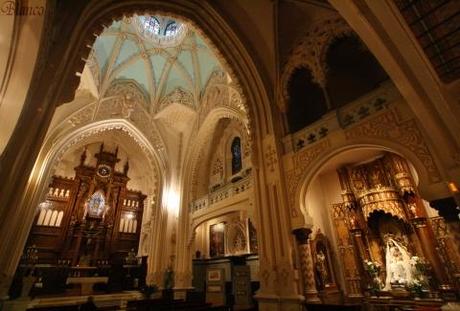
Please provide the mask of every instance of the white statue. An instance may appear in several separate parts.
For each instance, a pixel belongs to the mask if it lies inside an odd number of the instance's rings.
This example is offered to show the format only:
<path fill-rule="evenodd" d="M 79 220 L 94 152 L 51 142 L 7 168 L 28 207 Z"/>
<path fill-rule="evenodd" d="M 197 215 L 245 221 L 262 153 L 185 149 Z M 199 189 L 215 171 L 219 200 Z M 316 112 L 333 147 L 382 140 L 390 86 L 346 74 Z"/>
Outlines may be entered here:
<path fill-rule="evenodd" d="M 391 290 L 392 285 L 401 286 L 405 286 L 411 283 L 413 278 L 413 271 L 411 263 L 411 256 L 407 250 L 403 245 L 389 236 L 386 240 L 386 277 L 384 290 Z"/>

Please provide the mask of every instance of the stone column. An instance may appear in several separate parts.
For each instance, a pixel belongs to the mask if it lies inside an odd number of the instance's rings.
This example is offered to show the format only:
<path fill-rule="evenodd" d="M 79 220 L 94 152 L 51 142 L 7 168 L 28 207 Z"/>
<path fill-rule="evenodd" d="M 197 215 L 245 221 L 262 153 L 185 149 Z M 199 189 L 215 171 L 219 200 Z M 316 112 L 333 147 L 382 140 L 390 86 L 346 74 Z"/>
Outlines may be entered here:
<path fill-rule="evenodd" d="M 311 233 L 311 229 L 307 228 L 300 228 L 293 231 L 296 238 L 298 245 L 298 250 L 300 259 L 301 269 L 304 287 L 304 292 L 305 298 L 307 303 L 321 303 L 321 302 L 318 296 L 318 292 L 316 288 L 313 263 L 310 244 L 309 241 L 309 237 Z"/>

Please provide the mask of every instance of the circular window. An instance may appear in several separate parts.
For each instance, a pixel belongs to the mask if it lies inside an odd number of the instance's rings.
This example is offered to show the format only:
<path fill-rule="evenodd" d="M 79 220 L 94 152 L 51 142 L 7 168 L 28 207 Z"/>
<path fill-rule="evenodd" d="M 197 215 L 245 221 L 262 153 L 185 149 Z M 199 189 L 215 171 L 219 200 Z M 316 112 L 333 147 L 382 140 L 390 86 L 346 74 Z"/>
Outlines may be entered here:
<path fill-rule="evenodd" d="M 165 47 L 174 46 L 180 43 L 185 36 L 187 29 L 186 25 L 166 16 L 151 16 L 145 15 L 143 16 L 136 16 L 135 21 L 138 31 L 141 36 L 157 45 L 163 46 Z"/>

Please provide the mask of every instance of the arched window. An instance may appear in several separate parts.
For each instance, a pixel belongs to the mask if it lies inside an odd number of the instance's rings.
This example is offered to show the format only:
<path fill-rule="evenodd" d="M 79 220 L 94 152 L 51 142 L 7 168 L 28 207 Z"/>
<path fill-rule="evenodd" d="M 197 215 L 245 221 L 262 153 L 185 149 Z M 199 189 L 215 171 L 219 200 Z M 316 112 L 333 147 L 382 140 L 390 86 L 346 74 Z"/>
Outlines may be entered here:
<path fill-rule="evenodd" d="M 144 32 L 145 32 L 148 34 L 156 34 L 156 35 L 160 34 L 160 24 L 156 17 L 147 17 L 143 16 L 141 17 L 143 24 L 144 28 Z"/>
<path fill-rule="evenodd" d="M 123 232 L 124 230 L 125 223 L 125 219 L 123 218 L 121 218 L 119 228 L 119 232 Z"/>
<path fill-rule="evenodd" d="M 63 211 L 60 211 L 58 214 L 58 215 L 55 226 L 58 227 L 60 227 L 62 221 L 63 215 Z"/>
<path fill-rule="evenodd" d="M 37 225 L 42 226 L 40 225 L 44 225 L 44 221 L 47 210 L 43 209 L 40 212 L 37 222 Z"/>
<path fill-rule="evenodd" d="M 87 204 L 87 211 L 90 217 L 101 217 L 104 211 L 105 205 L 105 199 L 103 194 L 101 191 L 97 191 L 92 195 Z"/>
<path fill-rule="evenodd" d="M 388 79 L 388 76 L 375 57 L 358 37 L 354 36 L 347 36 L 336 39 L 332 43 L 328 49 L 326 55 L 327 68 L 328 68 L 326 79 L 327 83 L 327 91 L 333 108 L 340 107 L 362 96 L 379 87 L 380 84 Z"/>
<path fill-rule="evenodd" d="M 288 92 L 289 96 L 287 116 L 290 134 L 296 132 L 320 119 L 323 115 L 327 113 L 328 109 L 324 93 L 320 86 L 314 82 L 313 77 L 309 69 L 302 67 L 295 70 L 290 77 L 288 84 Z"/>
<path fill-rule="evenodd" d="M 173 21 L 174 22 L 170 22 L 165 28 L 164 32 L 164 36 L 174 36 L 176 34 L 177 30 L 177 23 Z"/>
<path fill-rule="evenodd" d="M 51 210 L 47 210 L 45 216 L 43 223 L 44 226 L 49 226 L 52 214 L 53 211 Z"/>
<path fill-rule="evenodd" d="M 56 226 L 56 222 L 58 215 L 58 211 L 56 210 L 54 210 L 51 215 L 51 217 L 50 221 L 48 225 L 51 226 Z"/>
<path fill-rule="evenodd" d="M 231 146 L 232 164 L 232 175 L 233 175 L 239 172 L 242 168 L 241 149 L 241 141 L 239 137 L 235 137 L 232 142 Z"/>
<path fill-rule="evenodd" d="M 143 16 L 138 16 L 134 21 L 140 35 L 149 40 L 156 45 L 166 47 L 170 47 L 174 46 L 182 41 L 185 36 L 187 32 L 187 28 L 185 24 L 179 22 L 167 16 L 151 16 L 145 15 Z"/>

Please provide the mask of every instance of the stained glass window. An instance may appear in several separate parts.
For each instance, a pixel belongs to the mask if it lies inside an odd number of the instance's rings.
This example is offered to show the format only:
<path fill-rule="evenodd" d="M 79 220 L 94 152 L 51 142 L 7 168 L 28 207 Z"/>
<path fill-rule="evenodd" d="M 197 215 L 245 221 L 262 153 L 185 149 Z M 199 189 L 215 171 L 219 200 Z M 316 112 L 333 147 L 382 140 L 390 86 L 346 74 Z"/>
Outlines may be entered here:
<path fill-rule="evenodd" d="M 242 168 L 241 149 L 241 142 L 239 137 L 235 137 L 232 142 L 231 146 L 232 162 L 232 175 L 238 173 Z"/>
<path fill-rule="evenodd" d="M 87 208 L 88 214 L 92 217 L 101 217 L 104 211 L 105 205 L 105 199 L 103 194 L 101 191 L 97 191 L 92 195 L 87 204 Z"/>
<path fill-rule="evenodd" d="M 165 36 L 174 36 L 177 32 L 178 27 L 176 22 L 170 22 L 166 27 L 164 33 Z"/>
<path fill-rule="evenodd" d="M 145 38 L 151 40 L 152 43 L 163 46 L 173 46 L 181 42 L 185 35 L 187 31 L 186 25 L 166 16 L 150 16 L 146 15 L 144 16 L 138 16 L 135 20 L 139 33 Z"/>
<path fill-rule="evenodd" d="M 142 18 L 144 29 L 145 32 L 155 34 L 157 35 L 160 34 L 160 24 L 158 20 L 154 17 L 149 18 L 143 17 Z"/>

